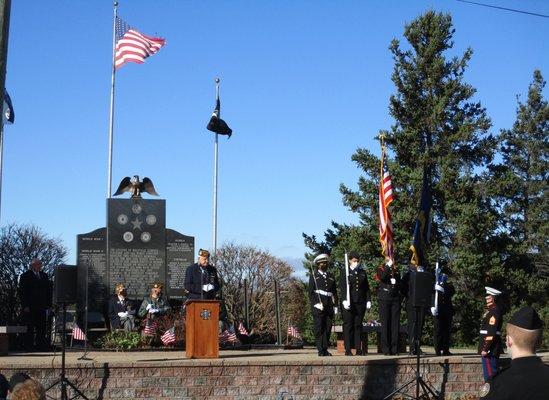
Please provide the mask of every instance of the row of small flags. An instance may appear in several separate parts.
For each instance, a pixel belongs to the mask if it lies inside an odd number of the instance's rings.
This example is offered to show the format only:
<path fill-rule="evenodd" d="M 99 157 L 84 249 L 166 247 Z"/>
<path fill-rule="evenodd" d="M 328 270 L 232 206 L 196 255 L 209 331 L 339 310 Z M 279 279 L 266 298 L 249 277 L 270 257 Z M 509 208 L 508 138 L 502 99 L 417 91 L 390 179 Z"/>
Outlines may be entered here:
<path fill-rule="evenodd" d="M 227 329 L 220 333 L 219 336 L 220 343 L 236 343 L 238 340 L 236 333 L 232 330 Z M 163 344 L 166 345 L 176 342 L 175 326 L 166 331 L 160 338 Z M 86 335 L 75 322 L 72 329 L 72 336 L 74 340 L 86 341 Z M 144 328 L 144 333 L 147 335 L 155 335 L 158 329 L 158 323 L 154 320 L 147 323 Z M 301 335 L 297 327 L 289 324 L 287 333 L 289 337 L 292 337 L 298 339 L 302 339 Z M 240 322 L 237 329 L 240 335 L 248 336 L 249 334 L 242 322 Z"/>

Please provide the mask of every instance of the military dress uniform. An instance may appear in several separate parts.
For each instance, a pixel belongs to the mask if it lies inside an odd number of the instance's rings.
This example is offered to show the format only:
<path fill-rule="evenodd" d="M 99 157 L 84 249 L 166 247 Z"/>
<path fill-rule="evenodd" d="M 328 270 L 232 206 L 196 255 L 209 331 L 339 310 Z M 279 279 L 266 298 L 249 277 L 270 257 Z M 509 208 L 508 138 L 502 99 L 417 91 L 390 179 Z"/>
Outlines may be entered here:
<path fill-rule="evenodd" d="M 381 326 L 381 349 L 384 355 L 394 354 L 398 354 L 398 347 L 401 305 L 400 284 L 400 276 L 394 267 L 391 261 L 391 265 L 387 264 L 381 265 L 376 272 L 375 279 L 379 284 L 377 292 L 378 296 L 379 311 Z"/>
<path fill-rule="evenodd" d="M 411 265 L 402 277 L 401 292 L 406 297 L 407 329 L 409 349 L 409 355 L 417 354 L 417 351 L 421 353 L 421 349 L 416 347 L 415 338 L 420 339 L 422 334 L 424 324 L 426 307 L 415 307 L 412 303 L 412 298 L 414 289 L 412 283 L 415 280 L 413 275 L 419 272 L 424 272 L 423 266 L 418 266 L 418 267 Z"/>
<path fill-rule="evenodd" d="M 488 354 L 482 357 L 483 373 L 485 382 L 486 381 L 497 372 L 499 358 L 503 349 L 501 336 L 502 318 L 502 313 L 497 305 L 495 301 L 487 303 L 485 311 L 483 315 L 480 331 L 480 339 L 479 348 L 480 352 L 484 351 Z M 500 294 L 498 290 L 486 286 L 487 295 L 496 296 Z"/>
<path fill-rule="evenodd" d="M 309 279 L 308 294 L 312 309 L 313 323 L 313 327 L 316 345 L 319 356 L 329 356 L 332 355 L 328 352 L 329 342 L 334 314 L 334 305 L 337 304 L 336 284 L 334 276 L 328 271 L 322 271 L 316 268 L 312 273 Z M 314 260 L 317 264 L 320 255 Z M 326 261 L 328 256 L 321 255 L 326 257 Z"/>
<path fill-rule="evenodd" d="M 455 292 L 453 285 L 447 280 L 447 274 L 442 274 L 439 281 L 437 284 L 438 290 L 438 309 L 434 318 L 434 327 L 435 337 L 434 344 L 436 355 L 451 355 L 450 350 L 450 342 L 452 321 L 454 312 L 452 301 L 452 297 Z"/>
<path fill-rule="evenodd" d="M 352 355 L 351 349 L 355 347 L 357 356 L 367 352 L 363 351 L 361 338 L 362 334 L 362 324 L 367 306 L 371 299 L 368 278 L 365 270 L 358 265 L 355 269 L 349 268 L 349 282 L 350 306 L 347 310 L 343 303 L 346 299 L 347 294 L 346 275 L 344 270 L 340 275 L 340 290 L 342 302 L 341 312 L 342 313 L 345 354 Z M 351 252 L 349 259 L 354 258 Z"/>
<path fill-rule="evenodd" d="M 545 400 L 549 398 L 549 365 L 543 363 L 542 359 L 534 354 L 535 349 L 530 349 L 532 354 L 512 359 L 510 366 L 502 369 L 489 379 L 481 388 L 480 395 L 482 400 Z M 531 307 L 525 307 L 513 314 L 507 326 L 512 325 L 531 331 L 543 329 L 543 325 L 539 316 Z"/>

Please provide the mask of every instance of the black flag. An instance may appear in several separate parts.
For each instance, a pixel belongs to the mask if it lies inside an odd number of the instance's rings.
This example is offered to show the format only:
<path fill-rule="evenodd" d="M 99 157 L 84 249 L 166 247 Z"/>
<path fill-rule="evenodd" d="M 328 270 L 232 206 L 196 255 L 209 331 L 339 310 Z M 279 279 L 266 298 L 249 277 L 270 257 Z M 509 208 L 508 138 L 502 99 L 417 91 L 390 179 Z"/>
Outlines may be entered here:
<path fill-rule="evenodd" d="M 227 124 L 224 120 L 219 117 L 220 113 L 220 102 L 219 97 L 216 102 L 216 106 L 213 112 L 210 120 L 207 126 L 207 129 L 218 134 L 226 135 L 230 138 L 232 134 L 232 130 Z"/>

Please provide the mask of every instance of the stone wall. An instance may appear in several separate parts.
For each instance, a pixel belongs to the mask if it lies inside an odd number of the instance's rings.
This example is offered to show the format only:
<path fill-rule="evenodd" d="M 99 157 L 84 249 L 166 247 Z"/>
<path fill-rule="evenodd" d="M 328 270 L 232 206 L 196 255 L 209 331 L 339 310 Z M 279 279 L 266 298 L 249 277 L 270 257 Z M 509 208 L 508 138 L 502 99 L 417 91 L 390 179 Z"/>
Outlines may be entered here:
<path fill-rule="evenodd" d="M 414 378 L 415 359 L 403 359 L 354 361 L 346 358 L 342 360 L 295 361 L 289 362 L 272 361 L 258 362 L 240 362 L 236 359 L 198 360 L 182 362 L 167 361 L 106 364 L 83 363 L 67 367 L 67 376 L 86 396 L 95 399 L 197 399 L 235 400 L 240 399 L 280 399 L 309 400 L 381 399 L 395 388 Z M 427 381 L 438 390 L 442 390 L 446 399 L 476 399 L 479 387 L 482 383 L 482 369 L 479 358 L 466 359 L 453 357 L 448 359 L 438 358 L 422 360 L 421 368 Z M 60 368 L 26 368 L 15 364 L 11 370 L 4 365 L 0 371 L 9 378 L 16 371 L 25 371 L 48 387 L 59 377 Z M 415 393 L 415 386 L 411 385 L 409 394 Z M 57 393 L 50 394 L 59 397 Z"/>

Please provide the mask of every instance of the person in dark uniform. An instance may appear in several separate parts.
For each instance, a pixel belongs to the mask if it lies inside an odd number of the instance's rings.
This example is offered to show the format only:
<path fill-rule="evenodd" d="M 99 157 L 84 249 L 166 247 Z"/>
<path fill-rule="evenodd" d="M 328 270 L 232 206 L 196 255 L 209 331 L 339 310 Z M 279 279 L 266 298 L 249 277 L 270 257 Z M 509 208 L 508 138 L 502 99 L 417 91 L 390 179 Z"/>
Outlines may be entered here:
<path fill-rule="evenodd" d="M 22 274 L 19 279 L 19 296 L 23 313 L 23 318 L 24 322 L 27 326 L 27 332 L 25 338 L 25 343 L 27 350 L 44 350 L 48 348 L 46 339 L 47 311 L 51 308 L 52 302 L 52 286 L 48 276 L 42 270 L 42 262 L 38 259 L 33 259 L 28 270 Z"/>
<path fill-rule="evenodd" d="M 217 269 L 213 266 L 209 264 L 210 253 L 206 250 L 200 249 L 198 255 L 198 262 L 188 267 L 185 274 L 185 281 L 184 285 L 187 292 L 187 299 L 203 299 L 207 300 L 216 299 L 221 288 L 218 276 Z"/>
<path fill-rule="evenodd" d="M 341 297 L 345 355 L 348 356 L 353 356 L 351 350 L 354 346 L 356 350 L 356 355 L 362 355 L 367 353 L 367 349 L 363 351 L 361 338 L 362 330 L 362 324 L 366 310 L 371 308 L 370 290 L 367 275 L 365 271 L 359 264 L 359 257 L 357 253 L 351 252 L 348 257 L 349 262 L 348 283 L 345 269 L 340 275 L 340 293 Z"/>
<path fill-rule="evenodd" d="M 486 308 L 483 315 L 480 333 L 480 341 L 479 345 L 482 362 L 484 378 L 485 382 L 497 372 L 499 357 L 502 351 L 501 329 L 502 325 L 502 315 L 500 310 L 496 303 L 496 296 L 502 293 L 498 290 L 490 287 L 485 287 L 486 291 Z"/>
<path fill-rule="evenodd" d="M 431 312 L 434 317 L 434 327 L 435 337 L 434 343 L 435 351 L 437 356 L 443 355 L 448 356 L 453 355 L 450 351 L 450 342 L 452 322 L 454 311 L 452 303 L 452 297 L 455 292 L 453 286 L 448 280 L 448 275 L 441 273 L 435 283 L 435 292 L 438 298 L 437 303 L 437 307 L 431 307 Z"/>
<path fill-rule="evenodd" d="M 110 321 L 111 330 L 122 329 L 127 331 L 131 331 L 135 330 L 135 317 L 136 311 L 134 302 L 126 297 L 127 295 L 125 285 L 121 283 L 117 283 L 115 286 L 115 295 L 109 299 L 109 304 L 108 313 Z"/>
<path fill-rule="evenodd" d="M 386 263 L 381 265 L 376 272 L 374 279 L 379 282 L 378 291 L 379 312 L 381 323 L 381 349 L 384 355 L 394 355 L 398 354 L 399 331 L 400 321 L 401 302 L 400 289 L 400 276 L 394 265 L 393 260 L 389 259 Z"/>
<path fill-rule="evenodd" d="M 424 267 L 420 266 L 410 265 L 408 269 L 403 275 L 401 289 L 402 293 L 406 298 L 406 309 L 408 325 L 408 333 L 409 355 L 417 355 L 418 351 L 421 355 L 421 348 L 416 348 L 415 337 L 421 338 L 424 324 L 425 314 L 425 307 L 415 307 L 412 303 L 413 288 L 411 282 L 415 281 L 413 275 L 419 272 L 425 272 Z"/>
<path fill-rule="evenodd" d="M 146 337 L 151 337 L 153 342 L 158 337 L 159 333 L 157 328 L 158 320 L 164 316 L 171 309 L 162 295 L 163 285 L 160 283 L 154 283 L 151 288 L 149 296 L 144 297 L 138 312 L 138 316 L 144 321 L 144 328 L 142 333 Z"/>
<path fill-rule="evenodd" d="M 507 324 L 507 332 L 506 343 L 512 359 L 510 366 L 496 373 L 481 389 L 480 398 L 488 400 L 510 400 L 515 399 L 528 400 L 549 399 L 549 366 L 543 363 L 540 357 L 535 356 L 536 348 L 540 346 L 543 329 L 543 324 L 537 312 L 532 307 L 524 307 L 515 313 Z"/>
<path fill-rule="evenodd" d="M 329 356 L 333 355 L 328 351 L 329 342 L 334 314 L 334 304 L 337 304 L 336 284 L 335 279 L 331 273 L 327 270 L 329 258 L 327 254 L 319 254 L 312 263 L 318 267 L 315 271 L 314 267 L 309 278 L 308 293 L 312 309 L 314 332 L 316 344 L 319 356 Z"/>

